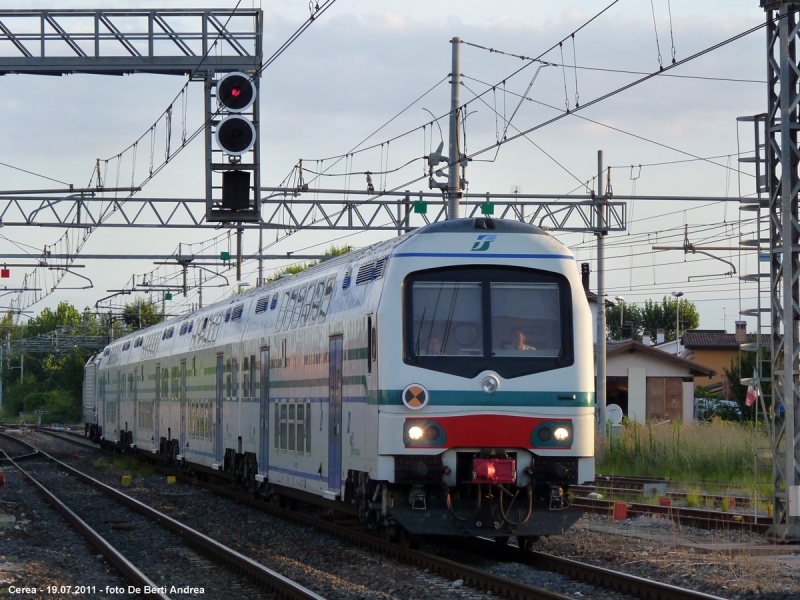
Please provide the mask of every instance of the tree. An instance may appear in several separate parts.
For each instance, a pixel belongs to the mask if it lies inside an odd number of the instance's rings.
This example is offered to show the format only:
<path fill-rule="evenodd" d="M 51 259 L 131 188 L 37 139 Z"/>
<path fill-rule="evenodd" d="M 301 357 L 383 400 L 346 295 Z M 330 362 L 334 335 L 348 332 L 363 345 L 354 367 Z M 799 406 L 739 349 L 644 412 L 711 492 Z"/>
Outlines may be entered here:
<path fill-rule="evenodd" d="M 18 412 L 43 409 L 50 412 L 49 420 L 78 421 L 80 416 L 84 364 L 93 350 L 79 347 L 76 339 L 75 345 L 61 343 L 59 352 L 14 353 L 3 362 L 3 411 L 6 418 L 16 417 Z M 69 303 L 63 301 L 54 309 L 46 308 L 23 325 L 14 325 L 12 315 L 8 314 L 0 320 L 8 339 L 17 340 L 44 336 L 58 329 L 58 339 L 63 340 L 71 336 L 92 336 L 103 337 L 107 331 L 88 308 L 82 313 Z"/>
<path fill-rule="evenodd" d="M 752 378 L 757 372 L 757 355 L 753 352 L 741 352 L 739 356 L 735 356 L 731 361 L 730 369 L 724 369 L 725 374 L 730 383 L 731 399 L 737 404 L 742 415 L 748 420 L 754 420 L 755 410 L 754 406 L 747 407 L 746 403 L 747 385 L 741 383 L 742 378 Z M 762 373 L 762 377 L 768 378 L 772 375 L 769 361 L 764 361 L 764 367 L 766 372 Z M 768 396 L 771 394 L 771 384 L 768 382 L 762 382 L 762 389 L 763 393 Z M 759 418 L 763 419 L 763 415 Z"/>
<path fill-rule="evenodd" d="M 642 308 L 634 304 L 625 304 L 623 319 L 633 323 L 633 338 L 641 341 L 643 332 L 648 331 L 654 337 L 659 328 L 663 328 L 665 332 L 665 340 L 674 340 L 676 336 L 676 313 L 679 301 L 680 311 L 680 326 L 681 332 L 691 329 L 696 329 L 699 324 L 699 314 L 695 305 L 687 300 L 664 296 L 660 302 L 655 302 L 650 299 L 646 300 Z M 620 328 L 619 324 L 621 307 L 620 304 L 606 308 L 607 331 L 610 339 L 620 339 Z"/>
<path fill-rule="evenodd" d="M 327 258 L 322 260 L 315 260 L 310 262 L 291 265 L 282 268 L 269 277 L 265 278 L 265 284 L 279 279 L 284 274 L 296 274 L 304 271 L 311 267 L 337 256 L 343 255 L 353 251 L 353 247 L 348 245 L 338 246 L 333 245 L 324 253 Z"/>
<path fill-rule="evenodd" d="M 163 319 L 162 307 L 157 302 L 150 298 L 145 298 L 141 296 L 136 296 L 131 303 L 126 303 L 123 313 L 123 321 L 130 330 L 135 330 L 151 326 L 161 322 Z"/>

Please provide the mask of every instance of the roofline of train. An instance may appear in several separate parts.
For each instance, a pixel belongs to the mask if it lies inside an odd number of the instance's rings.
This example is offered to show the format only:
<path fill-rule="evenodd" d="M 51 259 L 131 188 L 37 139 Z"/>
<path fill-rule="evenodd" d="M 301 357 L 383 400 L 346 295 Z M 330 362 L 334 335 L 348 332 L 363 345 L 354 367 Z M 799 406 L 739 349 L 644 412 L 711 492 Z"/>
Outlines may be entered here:
<path fill-rule="evenodd" d="M 97 356 L 102 355 L 106 349 L 147 334 L 205 314 L 214 312 L 224 305 L 234 304 L 257 295 L 268 294 L 290 282 L 293 284 L 305 278 L 316 278 L 319 273 L 347 263 L 356 262 L 361 258 L 373 254 L 390 250 L 389 258 L 397 247 L 413 236 L 430 233 L 466 233 L 472 231 L 497 231 L 507 233 L 525 233 L 552 237 L 548 232 L 534 225 L 510 220 L 478 217 L 443 221 L 429 224 L 388 240 L 382 241 L 354 251 L 327 259 L 298 273 L 276 279 L 266 284 L 214 303 L 181 316 L 176 316 L 118 338 L 90 357 L 88 364 Z M 467 227 L 467 223 L 471 223 L 472 227 Z"/>

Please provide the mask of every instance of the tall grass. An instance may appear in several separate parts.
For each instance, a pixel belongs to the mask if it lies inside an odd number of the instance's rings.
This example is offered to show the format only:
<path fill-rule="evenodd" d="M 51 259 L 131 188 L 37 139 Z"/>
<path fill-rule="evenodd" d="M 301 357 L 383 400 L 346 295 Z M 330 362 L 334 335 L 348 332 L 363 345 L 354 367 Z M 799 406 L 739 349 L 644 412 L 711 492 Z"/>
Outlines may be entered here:
<path fill-rule="evenodd" d="M 754 487 L 755 449 L 755 431 L 753 425 L 727 422 L 716 419 L 708 423 L 685 424 L 676 421 L 656 424 L 649 422 L 641 424 L 626 421 L 623 431 L 615 437 L 607 436 L 603 442 L 598 440 L 596 450 L 596 469 L 598 473 L 626 475 L 655 476 L 687 481 L 708 480 L 726 482 L 747 487 Z M 763 446 L 767 443 L 762 439 L 759 445 Z M 763 431 L 759 431 L 758 436 L 764 436 Z M 767 479 L 771 473 L 763 473 Z"/>

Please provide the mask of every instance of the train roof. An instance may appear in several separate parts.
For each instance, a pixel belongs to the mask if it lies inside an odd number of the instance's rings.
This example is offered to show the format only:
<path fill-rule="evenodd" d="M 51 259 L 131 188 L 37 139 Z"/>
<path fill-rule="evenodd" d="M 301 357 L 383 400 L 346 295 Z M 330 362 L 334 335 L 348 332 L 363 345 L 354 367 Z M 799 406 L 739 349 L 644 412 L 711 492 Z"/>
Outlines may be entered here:
<path fill-rule="evenodd" d="M 301 272 L 277 279 L 266 284 L 224 299 L 192 312 L 166 319 L 162 322 L 147 328 L 139 330 L 117 339 L 105 347 L 97 357 L 114 355 L 119 356 L 120 351 L 129 349 L 137 338 L 144 338 L 160 332 L 170 334 L 162 341 L 171 346 L 177 341 L 176 327 L 182 327 L 182 323 L 199 317 L 210 316 L 227 307 L 252 304 L 255 296 L 268 296 L 287 285 L 292 285 L 305 279 L 318 278 L 322 272 L 334 270 L 344 264 L 354 264 L 375 255 L 387 256 L 398 246 L 413 236 L 430 234 L 488 232 L 550 236 L 546 231 L 534 225 L 511 220 L 481 217 L 477 218 L 448 220 L 429 224 L 388 240 L 376 243 L 361 249 L 328 259 Z M 159 351 L 167 349 L 159 343 Z M 139 345 L 145 344 L 143 339 Z"/>

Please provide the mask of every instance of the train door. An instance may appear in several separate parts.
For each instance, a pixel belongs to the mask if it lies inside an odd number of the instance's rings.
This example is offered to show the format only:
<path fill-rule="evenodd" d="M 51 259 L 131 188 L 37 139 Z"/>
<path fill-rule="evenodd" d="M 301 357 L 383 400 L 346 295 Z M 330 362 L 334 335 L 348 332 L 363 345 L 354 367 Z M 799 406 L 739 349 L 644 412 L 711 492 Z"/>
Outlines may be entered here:
<path fill-rule="evenodd" d="M 260 425 L 259 452 L 259 471 L 267 474 L 269 462 L 268 458 L 269 446 L 269 381 L 269 348 L 262 348 L 260 352 Z"/>
<path fill-rule="evenodd" d="M 183 454 L 186 446 L 187 428 L 187 419 L 186 414 L 187 410 L 186 405 L 186 361 L 182 359 L 180 366 L 179 394 L 180 408 L 180 434 L 179 438 L 180 442 L 180 449 L 179 453 Z"/>
<path fill-rule="evenodd" d="M 216 395 L 215 436 L 215 446 L 216 460 L 221 463 L 223 455 L 223 431 L 222 427 L 223 415 L 223 408 L 224 360 L 223 354 L 218 354 L 216 366 Z"/>
<path fill-rule="evenodd" d="M 341 488 L 342 431 L 342 380 L 343 340 L 341 336 L 330 338 L 329 345 L 329 425 L 328 448 L 328 488 L 338 492 Z"/>
<path fill-rule="evenodd" d="M 132 397 L 133 415 L 131 427 L 132 433 L 132 443 L 137 444 L 138 426 L 138 418 L 139 414 L 137 386 L 138 380 L 138 368 L 135 368 L 133 372 L 132 387 Z"/>
<path fill-rule="evenodd" d="M 160 365 L 156 365 L 155 374 L 155 389 L 154 412 L 154 448 L 160 448 L 160 415 L 161 393 L 161 369 Z"/>
<path fill-rule="evenodd" d="M 115 432 L 117 432 L 117 436 L 115 441 L 121 441 L 121 437 L 120 435 L 122 427 L 121 420 L 121 406 L 122 400 L 125 390 L 124 385 L 125 387 L 124 375 L 122 375 L 121 371 L 117 371 L 117 388 L 116 403 Z"/>

